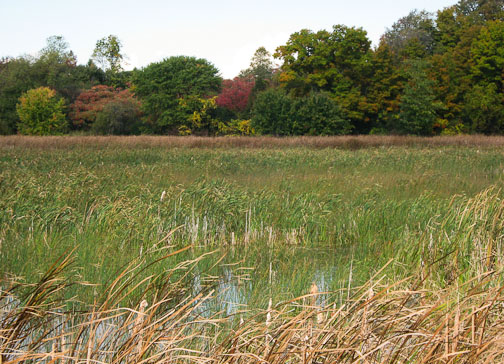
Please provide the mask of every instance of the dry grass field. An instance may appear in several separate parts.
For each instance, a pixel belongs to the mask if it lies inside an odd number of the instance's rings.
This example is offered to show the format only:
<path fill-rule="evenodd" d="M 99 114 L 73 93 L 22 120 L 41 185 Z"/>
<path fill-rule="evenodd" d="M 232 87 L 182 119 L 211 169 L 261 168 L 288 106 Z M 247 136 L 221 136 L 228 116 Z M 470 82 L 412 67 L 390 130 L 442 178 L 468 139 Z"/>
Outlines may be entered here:
<path fill-rule="evenodd" d="M 323 136 L 313 137 L 309 136 L 293 137 L 270 137 L 266 136 L 254 137 L 205 137 L 189 136 L 185 137 L 173 136 L 54 136 L 47 137 L 27 136 L 19 136 L 0 136 L 0 147 L 7 148 L 12 147 L 35 148 L 104 147 L 139 148 L 273 148 L 285 148 L 300 147 L 321 149 L 326 148 L 336 148 L 353 149 L 373 147 L 407 146 L 424 147 L 458 146 L 487 147 L 504 147 L 504 136 L 485 136 L 481 135 L 469 136 L 440 136 L 434 137 L 396 136 Z"/>

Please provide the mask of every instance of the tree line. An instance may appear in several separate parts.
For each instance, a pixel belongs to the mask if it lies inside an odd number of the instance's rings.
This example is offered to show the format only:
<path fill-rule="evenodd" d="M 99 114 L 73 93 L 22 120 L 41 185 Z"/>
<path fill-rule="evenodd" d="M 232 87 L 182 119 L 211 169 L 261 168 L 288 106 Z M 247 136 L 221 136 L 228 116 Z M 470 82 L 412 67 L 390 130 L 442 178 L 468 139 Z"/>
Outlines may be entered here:
<path fill-rule="evenodd" d="M 79 133 L 86 134 L 110 134 L 245 135 L 258 134 L 281 135 L 396 134 L 430 135 L 470 133 L 504 134 L 504 0 L 460 0 L 457 4 L 440 10 L 435 14 L 415 10 L 392 25 L 374 48 L 363 28 L 335 25 L 332 29 L 315 31 L 303 29 L 295 33 L 271 55 L 264 47 L 259 48 L 252 57 L 250 65 L 232 80 L 222 80 L 217 68 L 207 60 L 184 56 L 170 57 L 133 71 L 126 71 L 122 68 L 124 57 L 120 40 L 114 34 L 99 40 L 88 64 L 80 65 L 62 36 L 52 36 L 36 57 L 26 56 L 0 59 L 0 134 L 47 134 Z"/>

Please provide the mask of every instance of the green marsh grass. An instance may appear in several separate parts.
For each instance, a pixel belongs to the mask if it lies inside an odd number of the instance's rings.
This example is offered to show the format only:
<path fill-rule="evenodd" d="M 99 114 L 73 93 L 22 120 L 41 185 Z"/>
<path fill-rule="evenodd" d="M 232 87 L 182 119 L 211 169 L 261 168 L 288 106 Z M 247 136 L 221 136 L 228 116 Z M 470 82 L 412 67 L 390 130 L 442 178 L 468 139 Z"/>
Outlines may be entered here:
<path fill-rule="evenodd" d="M 504 149 L 499 138 L 409 139 L 391 138 L 319 139 L 246 139 L 80 138 L 10 138 L 0 139 L 0 256 L 4 307 L 18 306 L 2 317 L 2 330 L 13 330 L 12 323 L 19 321 L 26 333 L 45 327 L 43 322 L 68 322 L 58 330 L 43 335 L 42 346 L 27 347 L 22 334 L 7 344 L 5 331 L 0 334 L 10 351 L 4 361 L 87 362 L 231 362 L 310 363 L 349 362 L 390 363 L 451 362 L 498 362 L 502 355 L 501 323 L 498 318 L 502 312 L 503 214 Z M 147 350 L 139 350 L 138 331 L 129 329 L 136 325 L 142 300 L 147 297 L 149 318 L 144 320 Z M 115 339 L 98 344 L 97 321 L 109 322 Z M 83 330 L 71 353 L 62 349 L 61 335 L 66 329 L 72 337 Z M 107 301 L 108 288 L 119 278 L 129 292 Z M 72 262 L 53 274 L 59 278 L 45 278 L 56 260 L 69 255 Z M 38 287 L 48 293 L 47 298 L 28 305 L 25 296 Z M 39 316 L 15 316 L 38 305 L 47 306 Z M 314 281 L 320 291 L 314 304 L 308 294 Z M 322 312 L 325 322 L 314 322 Z M 175 312 L 182 317 L 180 321 L 170 315 Z M 178 322 L 167 331 L 168 322 Z"/>

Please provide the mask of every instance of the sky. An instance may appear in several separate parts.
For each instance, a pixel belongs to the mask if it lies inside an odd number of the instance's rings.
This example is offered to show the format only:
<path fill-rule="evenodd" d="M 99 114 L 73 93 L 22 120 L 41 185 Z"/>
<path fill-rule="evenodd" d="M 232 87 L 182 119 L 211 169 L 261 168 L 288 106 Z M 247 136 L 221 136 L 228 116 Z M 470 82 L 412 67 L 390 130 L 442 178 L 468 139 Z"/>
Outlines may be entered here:
<path fill-rule="evenodd" d="M 0 0 L 0 57 L 17 56 L 28 54 L 35 55 L 45 46 L 47 38 L 53 35 L 62 35 L 77 56 L 79 63 L 86 64 L 98 40 L 111 34 L 118 36 L 123 46 L 123 52 L 127 57 L 126 69 L 139 68 L 171 56 L 184 55 L 207 59 L 217 67 L 224 78 L 232 78 L 249 66 L 251 57 L 257 48 L 263 46 L 272 53 L 277 47 L 286 43 L 289 35 L 302 29 L 330 30 L 335 23 L 364 28 L 375 46 L 382 35 L 396 21 L 414 9 L 425 10 L 433 12 L 455 4 L 457 0 L 253 0 L 246 1 L 238 0 L 88 0 L 84 1 L 66 0 Z"/>

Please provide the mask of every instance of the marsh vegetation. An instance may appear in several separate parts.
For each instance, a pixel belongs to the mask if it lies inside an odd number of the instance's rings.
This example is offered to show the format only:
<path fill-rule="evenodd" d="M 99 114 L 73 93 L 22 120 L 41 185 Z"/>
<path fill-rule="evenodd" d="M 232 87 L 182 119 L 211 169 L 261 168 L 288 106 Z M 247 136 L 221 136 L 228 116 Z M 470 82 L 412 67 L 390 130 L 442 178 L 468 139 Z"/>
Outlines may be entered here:
<path fill-rule="evenodd" d="M 36 138 L 8 137 L 0 139 L 0 268 L 2 292 L 0 298 L 0 346 L 3 363 L 31 362 L 62 363 L 175 363 L 186 362 L 355 363 L 499 362 L 503 355 L 503 213 L 502 190 L 504 171 L 502 138 L 467 137 L 430 139 L 387 137 L 355 137 L 283 139 L 268 138 L 174 138 L 152 137 L 124 138 Z"/>

